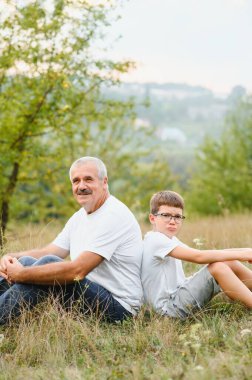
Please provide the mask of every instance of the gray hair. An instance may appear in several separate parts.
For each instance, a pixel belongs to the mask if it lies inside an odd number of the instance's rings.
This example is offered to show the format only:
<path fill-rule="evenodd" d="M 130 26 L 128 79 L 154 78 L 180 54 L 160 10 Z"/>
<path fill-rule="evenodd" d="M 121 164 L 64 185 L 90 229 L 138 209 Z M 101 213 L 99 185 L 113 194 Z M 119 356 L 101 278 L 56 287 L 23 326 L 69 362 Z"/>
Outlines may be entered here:
<path fill-rule="evenodd" d="M 75 167 L 84 165 L 90 162 L 94 164 L 97 168 L 98 172 L 98 176 L 100 180 L 105 179 L 103 178 L 107 177 L 107 170 L 105 164 L 99 158 L 88 156 L 84 156 L 86 157 L 82 157 L 73 162 L 70 168 L 69 173 L 70 180 L 72 180 L 71 173 L 72 175 L 72 171 Z"/>

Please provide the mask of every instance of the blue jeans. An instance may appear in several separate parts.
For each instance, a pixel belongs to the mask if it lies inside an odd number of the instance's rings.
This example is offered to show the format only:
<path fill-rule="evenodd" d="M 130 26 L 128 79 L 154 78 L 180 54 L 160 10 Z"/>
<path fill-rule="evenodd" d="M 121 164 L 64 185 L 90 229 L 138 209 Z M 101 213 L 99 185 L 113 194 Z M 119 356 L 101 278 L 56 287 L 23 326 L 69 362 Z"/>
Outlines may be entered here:
<path fill-rule="evenodd" d="M 12 318 L 20 315 L 23 308 L 25 307 L 30 309 L 50 295 L 58 297 L 65 307 L 69 309 L 77 302 L 80 309 L 84 314 L 93 313 L 100 316 L 107 321 L 112 322 L 122 321 L 127 318 L 133 315 L 123 307 L 118 301 L 114 299 L 111 293 L 103 287 L 85 278 L 83 280 L 73 283 L 59 286 L 51 285 L 49 286 L 45 285 L 21 284 L 17 283 L 10 285 L 4 278 L 0 277 L 0 324 L 4 324 Z M 19 261 L 25 266 L 34 266 L 63 261 L 62 259 L 56 256 L 49 255 L 38 259 L 26 256 L 22 257 Z"/>

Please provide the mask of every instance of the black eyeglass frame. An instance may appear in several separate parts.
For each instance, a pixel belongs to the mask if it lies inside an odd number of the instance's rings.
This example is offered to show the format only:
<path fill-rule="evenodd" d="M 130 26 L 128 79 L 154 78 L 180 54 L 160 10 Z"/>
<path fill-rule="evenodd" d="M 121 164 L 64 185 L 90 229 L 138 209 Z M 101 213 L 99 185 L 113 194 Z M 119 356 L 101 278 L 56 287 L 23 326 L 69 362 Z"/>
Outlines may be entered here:
<path fill-rule="evenodd" d="M 157 216 L 163 216 L 161 217 L 168 218 L 166 219 L 170 222 L 173 218 L 176 224 L 182 223 L 182 222 L 186 217 L 182 215 L 172 215 L 168 213 L 157 213 L 152 215 Z"/>

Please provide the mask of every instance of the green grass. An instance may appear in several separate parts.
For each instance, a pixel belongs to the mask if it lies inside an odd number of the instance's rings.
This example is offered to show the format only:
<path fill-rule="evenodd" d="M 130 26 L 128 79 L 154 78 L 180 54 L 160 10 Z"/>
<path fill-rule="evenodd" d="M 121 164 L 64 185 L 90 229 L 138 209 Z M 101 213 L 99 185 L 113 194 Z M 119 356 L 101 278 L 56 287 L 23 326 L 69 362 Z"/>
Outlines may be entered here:
<path fill-rule="evenodd" d="M 26 312 L 9 327 L 1 327 L 0 332 L 4 336 L 1 342 L 0 379 L 42 379 L 46 378 L 57 379 L 224 379 L 250 379 L 252 372 L 252 315 L 240 305 L 229 303 L 221 297 L 217 297 L 204 312 L 199 313 L 192 319 L 183 322 L 167 318 L 163 318 L 144 309 L 136 319 L 126 322 L 121 325 L 109 325 L 90 317 L 85 319 L 75 313 L 67 313 L 50 302 L 41 305 L 31 312 Z"/>
<path fill-rule="evenodd" d="M 224 295 L 218 295 L 205 309 L 186 321 L 175 320 L 159 316 L 152 311 L 144 308 L 138 317 L 121 325 L 109 325 L 91 316 L 85 318 L 74 311 L 68 313 L 55 302 L 48 300 L 30 312 L 25 312 L 10 325 L 0 327 L 0 379 L 48 379 L 105 379 L 109 380 L 124 379 L 178 380 L 185 379 L 201 380 L 208 379 L 252 379 L 252 313 L 241 305 L 230 301 Z M 206 219 L 195 222 L 189 222 L 184 226 L 183 237 L 189 245 L 194 238 L 202 238 L 206 247 L 252 246 L 251 214 L 242 216 L 232 216 L 237 228 L 226 218 Z M 9 239 L 6 250 L 25 248 L 30 247 L 37 238 L 40 245 L 51 239 L 52 227 L 50 226 L 50 233 L 37 227 L 29 226 L 29 234 L 25 229 L 16 234 L 14 239 Z M 192 265 L 186 265 L 187 274 L 195 271 L 196 267 Z M 214 236 L 214 243 L 210 243 L 211 236 Z M 239 244 L 245 240 L 247 244 Z M 29 238 L 24 239 L 25 233 Z"/>

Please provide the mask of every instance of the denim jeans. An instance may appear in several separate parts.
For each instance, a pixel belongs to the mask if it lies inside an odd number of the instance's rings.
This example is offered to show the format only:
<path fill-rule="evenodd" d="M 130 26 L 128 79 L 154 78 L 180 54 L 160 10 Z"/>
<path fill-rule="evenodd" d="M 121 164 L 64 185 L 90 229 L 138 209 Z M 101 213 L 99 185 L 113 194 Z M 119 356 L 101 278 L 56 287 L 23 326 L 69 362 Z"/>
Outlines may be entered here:
<path fill-rule="evenodd" d="M 86 278 L 77 282 L 60 286 L 48 285 L 21 284 L 17 283 L 11 285 L 4 279 L 0 276 L 0 324 L 4 324 L 14 317 L 20 315 L 24 307 L 30 309 L 50 295 L 58 297 L 65 307 L 69 309 L 76 303 L 80 308 L 81 312 L 85 314 L 92 313 L 110 322 L 114 322 L 121 321 L 133 315 L 123 307 L 118 301 L 114 299 L 111 293 L 102 286 L 90 281 Z M 26 256 L 19 259 L 20 263 L 25 266 L 34 266 L 63 261 L 60 257 L 49 255 L 38 259 Z"/>

